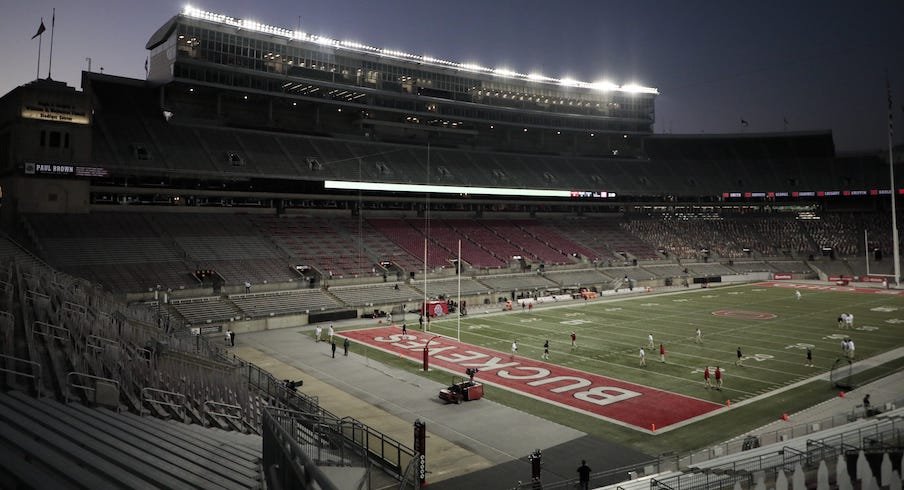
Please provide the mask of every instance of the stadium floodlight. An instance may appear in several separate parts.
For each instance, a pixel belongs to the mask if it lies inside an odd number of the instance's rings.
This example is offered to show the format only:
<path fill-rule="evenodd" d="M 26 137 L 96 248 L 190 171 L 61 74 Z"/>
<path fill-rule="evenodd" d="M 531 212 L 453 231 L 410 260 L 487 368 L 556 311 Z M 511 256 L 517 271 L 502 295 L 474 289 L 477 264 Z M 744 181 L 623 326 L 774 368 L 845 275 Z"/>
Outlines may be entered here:
<path fill-rule="evenodd" d="M 221 14 L 208 12 L 188 4 L 183 7 L 182 14 L 187 17 L 216 23 L 250 31 L 259 32 L 292 40 L 306 41 L 339 49 L 368 53 L 425 63 L 441 67 L 451 67 L 475 72 L 492 74 L 498 76 L 531 81 L 602 90 L 612 90 L 630 93 L 660 94 L 656 88 L 642 86 L 634 83 L 621 86 L 608 82 L 599 82 L 589 83 L 567 78 L 559 79 L 538 74 L 526 74 L 503 68 L 488 68 L 475 63 L 460 63 L 436 58 L 424 55 L 417 55 L 396 50 L 384 49 L 352 41 L 340 41 L 323 36 L 312 35 L 301 31 L 272 26 L 251 20 L 239 19 Z"/>
<path fill-rule="evenodd" d="M 629 93 L 639 93 L 658 94 L 659 92 L 656 88 L 646 87 L 636 84 L 632 83 L 633 84 L 622 85 L 620 88 L 621 91 Z"/>
<path fill-rule="evenodd" d="M 560 86 L 561 85 L 566 86 L 570 86 L 579 87 L 587 85 L 577 80 L 570 78 L 564 78 L 559 81 Z"/>
<path fill-rule="evenodd" d="M 591 83 L 590 86 L 591 88 L 602 91 L 611 91 L 618 90 L 619 86 L 612 82 L 605 80 Z"/>

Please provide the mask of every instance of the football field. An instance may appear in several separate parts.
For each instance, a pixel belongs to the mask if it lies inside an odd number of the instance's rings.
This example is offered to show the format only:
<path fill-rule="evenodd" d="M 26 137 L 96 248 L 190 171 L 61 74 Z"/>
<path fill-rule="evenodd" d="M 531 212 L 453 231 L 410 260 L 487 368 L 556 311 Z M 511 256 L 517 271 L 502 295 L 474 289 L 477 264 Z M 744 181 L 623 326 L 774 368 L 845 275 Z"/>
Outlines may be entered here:
<path fill-rule="evenodd" d="M 828 372 L 842 355 L 841 341 L 848 337 L 855 342 L 855 361 L 904 345 L 904 296 L 888 291 L 778 282 L 677 291 L 662 294 L 648 293 L 588 302 L 577 300 L 551 306 L 474 314 L 462 318 L 460 324 L 454 317 L 432 321 L 430 332 L 460 339 L 461 343 L 496 352 L 503 361 L 510 360 L 512 341 L 518 341 L 517 358 L 574 370 L 715 404 L 725 409 L 709 410 L 686 423 L 682 433 L 698 432 L 697 436 L 727 436 L 725 426 L 734 432 L 771 420 L 783 410 L 802 409 L 838 393 L 827 381 L 797 384 Z M 488 396 L 537 414 L 559 420 L 575 420 L 574 426 L 602 435 L 634 439 L 619 427 L 606 428 L 598 421 L 578 421 L 580 414 L 567 415 L 561 406 L 544 407 L 543 403 L 491 389 Z M 703 369 L 719 367 L 725 376 L 722 390 L 704 388 Z M 839 328 L 838 317 L 842 312 L 854 315 L 853 328 Z M 541 360 L 545 340 L 550 344 L 550 360 Z M 680 397 L 666 401 L 677 411 L 683 402 Z M 646 351 L 646 366 L 640 366 L 639 352 L 642 346 Z M 811 348 L 814 366 L 807 366 L 806 352 Z M 660 343 L 666 351 L 666 362 L 660 362 Z M 570 332 L 575 332 L 577 348 L 571 348 Z M 702 342 L 696 342 L 695 330 L 702 331 Z M 653 348 L 649 349 L 649 335 L 653 335 Z M 737 352 L 739 348 L 742 354 L 739 366 Z M 801 290 L 800 300 L 793 292 Z"/>

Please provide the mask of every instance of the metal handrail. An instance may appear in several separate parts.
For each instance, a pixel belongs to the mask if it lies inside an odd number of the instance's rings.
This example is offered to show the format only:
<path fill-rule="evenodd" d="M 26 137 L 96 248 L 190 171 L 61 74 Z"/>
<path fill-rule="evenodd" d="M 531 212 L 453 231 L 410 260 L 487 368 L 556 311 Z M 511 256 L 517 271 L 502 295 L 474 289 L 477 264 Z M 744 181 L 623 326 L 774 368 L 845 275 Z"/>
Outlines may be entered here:
<path fill-rule="evenodd" d="M 33 326 L 38 326 L 47 327 L 47 332 L 33 328 L 32 329 L 32 341 L 35 334 L 50 338 L 52 340 L 71 341 L 71 334 L 69 329 L 63 327 L 40 321 L 34 321 Z M 57 336 L 55 332 L 60 330 L 66 333 L 66 337 Z"/>
<path fill-rule="evenodd" d="M 319 488 L 326 490 L 338 490 L 334 483 L 323 473 L 316 462 L 311 459 L 294 438 L 281 426 L 271 407 L 263 411 L 263 433 L 264 437 L 263 466 L 272 486 L 277 481 L 289 488 L 307 488 L 312 481 L 316 481 Z"/>
<path fill-rule="evenodd" d="M 211 415 L 220 416 L 231 419 L 242 419 L 241 413 L 243 409 L 242 406 L 223 403 L 210 400 L 206 400 L 203 404 L 204 413 Z M 240 414 L 236 415 L 225 412 L 215 412 L 209 409 L 210 406 L 233 409 Z"/>
<path fill-rule="evenodd" d="M 0 354 L 0 358 L 1 358 L 30 365 L 33 369 L 37 367 L 37 374 L 31 374 L 14 369 L 0 368 L 0 372 L 4 372 L 29 378 L 35 380 L 35 384 L 38 398 L 41 398 L 42 382 L 42 366 L 40 363 L 12 356 Z"/>
<path fill-rule="evenodd" d="M 86 391 L 97 392 L 96 384 L 92 386 L 77 384 L 69 380 L 74 376 L 77 376 L 95 380 L 96 381 L 104 381 L 116 385 L 117 393 L 121 392 L 121 386 L 119 381 L 111 378 L 107 378 L 78 372 L 69 372 L 66 377 L 67 385 L 71 388 L 80 388 Z M 69 390 L 66 390 L 65 394 L 65 400 L 68 405 L 69 402 Z"/>
<path fill-rule="evenodd" d="M 157 405 L 161 405 L 170 407 L 174 409 L 180 418 L 184 419 L 184 406 L 186 398 L 186 395 L 179 393 L 157 389 L 156 388 L 144 387 L 140 393 L 142 401 Z M 172 396 L 174 396 L 182 401 L 178 404 L 162 400 L 156 400 L 145 395 L 148 393 L 154 393 Z M 144 415 L 144 410 L 142 410 L 142 415 Z"/>

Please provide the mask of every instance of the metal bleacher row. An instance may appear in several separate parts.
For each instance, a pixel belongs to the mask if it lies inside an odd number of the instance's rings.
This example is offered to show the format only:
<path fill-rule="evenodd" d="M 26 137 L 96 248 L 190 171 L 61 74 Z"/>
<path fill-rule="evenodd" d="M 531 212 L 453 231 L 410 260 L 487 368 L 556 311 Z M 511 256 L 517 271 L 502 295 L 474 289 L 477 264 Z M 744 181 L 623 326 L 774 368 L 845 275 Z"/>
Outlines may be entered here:
<path fill-rule="evenodd" d="M 0 242 L 0 369 L 0 486 L 4 488 L 266 488 L 263 469 L 281 465 L 297 473 L 299 461 L 279 459 L 289 445 L 305 447 L 305 469 L 321 482 L 327 481 L 321 466 L 333 466 L 329 479 L 346 470 L 356 482 L 368 477 L 371 459 L 393 478 L 401 478 L 416 453 L 352 418 L 340 418 L 320 408 L 316 398 L 308 397 L 252 364 L 227 356 L 221 347 L 193 334 L 159 311 L 140 304 L 128 306 L 88 282 L 51 269 L 4 238 Z M 381 441 L 393 461 L 368 451 L 370 439 Z M 262 451 L 269 437 L 272 451 Z"/>
<path fill-rule="evenodd" d="M 33 488 L 209 488 L 213 487 L 238 489 L 257 488 L 260 484 L 259 467 L 261 436 L 240 434 L 135 415 L 91 408 L 78 404 L 65 404 L 50 398 L 35 398 L 20 392 L 0 393 L 0 408 L 4 413 L 0 426 L 0 457 L 4 462 L 0 475 L 7 471 L 16 473 L 16 480 L 37 483 Z"/>
<path fill-rule="evenodd" d="M 860 418 L 847 424 L 760 446 L 756 444 L 735 453 L 710 459 L 704 463 L 689 466 L 679 470 L 657 471 L 656 465 L 651 465 L 648 472 L 631 472 L 634 479 L 604 488 L 631 490 L 658 488 L 676 490 L 707 490 L 725 488 L 881 488 L 900 488 L 902 483 L 902 462 L 901 448 L 904 444 L 904 409 L 899 408 L 872 418 Z"/>

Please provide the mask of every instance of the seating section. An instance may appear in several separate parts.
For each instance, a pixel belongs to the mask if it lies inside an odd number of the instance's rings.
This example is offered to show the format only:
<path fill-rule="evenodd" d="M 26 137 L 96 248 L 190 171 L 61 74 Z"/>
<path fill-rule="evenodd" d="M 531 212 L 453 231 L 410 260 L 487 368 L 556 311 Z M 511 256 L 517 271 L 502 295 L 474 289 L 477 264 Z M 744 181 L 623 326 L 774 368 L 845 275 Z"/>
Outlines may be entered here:
<path fill-rule="evenodd" d="M 545 274 L 546 278 L 557 283 L 563 287 L 569 287 L 588 286 L 607 283 L 611 281 L 610 277 L 596 270 L 578 270 L 576 271 L 568 271 L 550 272 Z"/>
<path fill-rule="evenodd" d="M 170 305 L 188 324 L 193 325 L 207 324 L 215 322 L 223 322 L 233 320 L 241 317 L 241 314 L 231 302 L 222 300 L 218 297 L 202 297 L 183 300 L 174 300 L 170 301 Z"/>
<path fill-rule="evenodd" d="M 653 246 L 619 227 L 619 223 L 616 219 L 602 218 L 579 218 L 581 219 L 558 220 L 555 226 L 557 231 L 572 241 L 586 247 L 585 256 L 602 264 L 611 265 L 613 261 L 625 260 L 625 253 L 640 260 L 658 259 L 660 258 Z"/>
<path fill-rule="evenodd" d="M 436 297 L 443 296 L 447 298 L 456 298 L 459 292 L 459 281 L 456 279 L 448 279 L 444 280 L 428 281 L 427 292 L 430 297 Z M 489 293 L 491 288 L 472 278 L 467 278 L 463 277 L 460 282 L 460 289 L 461 295 L 476 295 Z M 421 283 L 415 285 L 423 291 L 424 285 Z"/>
<path fill-rule="evenodd" d="M 361 247 L 349 246 L 354 240 L 347 230 L 333 226 L 330 218 L 260 216 L 255 218 L 255 223 L 264 235 L 275 243 L 290 256 L 296 265 L 305 265 L 316 268 L 322 275 L 335 278 L 354 278 L 373 274 L 377 264 Z"/>
<path fill-rule="evenodd" d="M 329 292 L 344 303 L 350 306 L 360 306 L 394 304 L 402 304 L 416 302 L 422 297 L 422 293 L 403 283 L 360 286 L 330 287 Z"/>
<path fill-rule="evenodd" d="M 0 409 L 5 413 L 0 428 L 0 450 L 4 463 L 0 473 L 14 473 L 14 478 L 32 488 L 213 488 L 247 489 L 260 487 L 262 476 L 258 469 L 261 457 L 261 437 L 256 435 L 237 435 L 211 428 L 198 428 L 157 419 L 87 407 L 76 404 L 63 404 L 51 398 L 34 398 L 16 391 L 0 394 Z"/>
<path fill-rule="evenodd" d="M 519 275 L 515 276 L 493 276 L 481 278 L 480 282 L 486 285 L 492 289 L 499 292 L 506 292 L 514 290 L 543 289 L 557 287 L 557 285 L 550 280 L 540 275 Z"/>
<path fill-rule="evenodd" d="M 374 229 L 381 233 L 403 250 L 415 257 L 424 257 L 425 237 L 422 228 L 422 224 L 414 225 L 410 220 L 386 218 L 368 220 Z M 452 266 L 452 260 L 458 255 L 450 249 L 439 244 L 432 240 L 427 247 L 427 264 L 430 269 L 441 269 Z"/>
<path fill-rule="evenodd" d="M 293 290 L 270 293 L 235 294 L 229 296 L 230 301 L 235 304 L 245 317 L 257 318 L 276 315 L 295 314 L 341 307 L 343 305 L 321 289 L 309 289 L 307 290 Z"/>
<path fill-rule="evenodd" d="M 115 291 L 179 290 L 205 286 L 195 275 L 196 270 L 211 269 L 229 286 L 269 283 L 291 283 L 305 280 L 295 266 L 308 266 L 325 279 L 359 279 L 385 276 L 387 280 L 399 281 L 423 272 L 424 242 L 428 235 L 428 274 L 449 274 L 457 258 L 459 239 L 465 274 L 482 275 L 519 271 L 518 255 L 529 265 L 569 268 L 581 263 L 604 268 L 639 265 L 629 273 L 636 279 L 713 275 L 775 269 L 759 262 L 773 257 L 789 262 L 825 256 L 822 260 L 865 255 L 860 233 L 866 228 L 870 237 L 870 252 L 877 250 L 891 258 L 889 221 L 885 216 L 829 212 L 821 216 L 771 215 L 722 216 L 712 213 L 693 215 L 663 214 L 655 217 L 638 215 L 617 218 L 525 219 L 432 218 L 429 228 L 422 219 L 334 217 L 335 211 L 312 216 L 289 216 L 206 213 L 126 213 L 96 212 L 84 215 L 24 214 L 23 221 L 37 253 L 51 264 Z M 889 273 L 889 262 L 876 261 L 872 268 L 876 273 Z M 842 273 L 865 272 L 865 268 L 855 263 Z M 793 264 L 797 271 L 808 272 L 808 268 Z M 724 266 L 729 260 L 738 264 Z"/>

